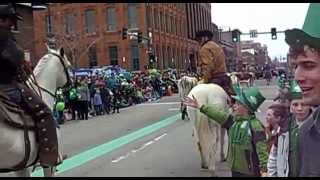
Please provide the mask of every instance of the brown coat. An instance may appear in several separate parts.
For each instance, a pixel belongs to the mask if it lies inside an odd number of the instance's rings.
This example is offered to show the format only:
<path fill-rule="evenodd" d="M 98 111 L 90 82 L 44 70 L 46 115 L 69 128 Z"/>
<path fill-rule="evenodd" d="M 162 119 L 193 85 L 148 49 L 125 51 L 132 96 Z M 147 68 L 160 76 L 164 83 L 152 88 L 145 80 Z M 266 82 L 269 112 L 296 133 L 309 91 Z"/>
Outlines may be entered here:
<path fill-rule="evenodd" d="M 225 55 L 222 48 L 217 44 L 213 41 L 207 41 L 200 49 L 199 54 L 200 58 L 199 65 L 201 69 L 201 71 L 202 77 L 205 83 L 211 82 L 209 81 L 212 80 L 214 74 L 220 73 L 224 73 L 227 71 L 226 66 L 225 59 Z"/>

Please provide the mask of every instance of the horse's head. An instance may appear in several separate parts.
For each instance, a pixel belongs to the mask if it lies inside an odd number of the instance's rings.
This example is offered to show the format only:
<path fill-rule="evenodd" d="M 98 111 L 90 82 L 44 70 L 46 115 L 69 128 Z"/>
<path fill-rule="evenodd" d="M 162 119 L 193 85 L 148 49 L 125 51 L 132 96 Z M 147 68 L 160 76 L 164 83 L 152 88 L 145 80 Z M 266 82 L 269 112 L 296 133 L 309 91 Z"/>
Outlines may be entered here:
<path fill-rule="evenodd" d="M 61 48 L 57 50 L 52 49 L 47 46 L 47 50 L 48 50 L 47 54 L 42 57 L 39 61 L 37 65 L 34 70 L 34 75 L 38 85 L 39 85 L 41 89 L 51 95 L 51 96 L 55 94 L 56 90 L 60 87 L 64 88 L 69 86 L 72 82 L 71 78 L 72 74 L 71 69 L 71 65 L 66 56 L 64 52 L 63 48 Z"/>
<path fill-rule="evenodd" d="M 70 62 L 67 57 L 63 48 L 59 48 L 58 50 L 51 49 L 47 46 L 49 56 L 51 53 L 51 60 L 49 61 L 54 61 L 55 64 L 57 64 L 59 73 L 56 75 L 59 75 L 56 82 L 57 87 L 67 87 L 71 85 L 72 83 L 72 67 Z"/>

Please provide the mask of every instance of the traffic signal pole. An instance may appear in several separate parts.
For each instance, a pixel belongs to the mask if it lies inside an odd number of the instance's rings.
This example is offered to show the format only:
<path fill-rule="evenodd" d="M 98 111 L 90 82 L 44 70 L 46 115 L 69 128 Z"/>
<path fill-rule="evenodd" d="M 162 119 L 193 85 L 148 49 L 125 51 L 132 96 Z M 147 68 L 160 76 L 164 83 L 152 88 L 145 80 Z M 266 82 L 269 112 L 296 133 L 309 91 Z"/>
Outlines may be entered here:
<path fill-rule="evenodd" d="M 258 34 L 271 34 L 271 38 L 272 40 L 276 40 L 277 38 L 277 34 L 279 33 L 283 33 L 286 31 L 277 31 L 276 28 L 271 28 L 271 31 L 265 32 L 259 32 L 256 30 L 252 30 L 248 33 L 242 33 L 237 29 L 233 30 L 232 33 L 232 41 L 235 42 L 239 42 L 241 41 L 240 38 L 241 35 L 250 35 L 251 38 L 256 38 Z"/>
<path fill-rule="evenodd" d="M 271 34 L 271 32 L 258 32 L 255 34 Z M 251 35 L 251 33 L 242 33 L 239 35 Z M 283 33 L 286 31 L 277 31 L 277 33 Z"/>

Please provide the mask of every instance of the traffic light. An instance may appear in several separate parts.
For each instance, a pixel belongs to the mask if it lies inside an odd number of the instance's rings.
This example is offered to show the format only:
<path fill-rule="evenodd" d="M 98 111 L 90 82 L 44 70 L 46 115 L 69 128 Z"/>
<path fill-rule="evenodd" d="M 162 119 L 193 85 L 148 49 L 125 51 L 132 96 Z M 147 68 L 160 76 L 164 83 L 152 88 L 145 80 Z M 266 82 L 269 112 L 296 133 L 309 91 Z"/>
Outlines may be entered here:
<path fill-rule="evenodd" d="M 271 28 L 271 36 L 272 40 L 276 40 L 277 38 L 277 33 L 276 28 Z"/>
<path fill-rule="evenodd" d="M 149 60 L 150 62 L 154 62 L 155 60 L 155 55 L 153 54 L 149 54 Z"/>
<path fill-rule="evenodd" d="M 125 39 L 127 39 L 128 31 L 128 29 L 127 28 L 123 28 L 122 31 L 122 37 L 123 41 Z"/>
<path fill-rule="evenodd" d="M 142 34 L 142 32 L 138 32 L 138 43 L 141 43 L 143 39 Z"/>
<path fill-rule="evenodd" d="M 232 33 L 232 42 L 240 42 L 240 32 L 239 34 L 237 30 L 233 30 Z"/>

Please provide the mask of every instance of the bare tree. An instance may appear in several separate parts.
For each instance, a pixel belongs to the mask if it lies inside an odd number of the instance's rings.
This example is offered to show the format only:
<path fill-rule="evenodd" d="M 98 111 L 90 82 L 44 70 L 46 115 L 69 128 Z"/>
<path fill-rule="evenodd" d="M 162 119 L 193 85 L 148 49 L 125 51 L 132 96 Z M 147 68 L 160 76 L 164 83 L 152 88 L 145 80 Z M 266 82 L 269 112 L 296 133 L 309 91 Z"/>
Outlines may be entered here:
<path fill-rule="evenodd" d="M 64 47 L 67 55 L 69 55 L 71 59 L 71 61 L 74 67 L 77 68 L 79 60 L 86 55 L 88 55 L 88 52 L 90 48 L 103 38 L 104 37 L 99 37 L 92 40 L 89 40 L 89 38 L 85 38 L 83 32 L 82 34 L 80 29 L 79 31 L 67 34 L 64 32 L 59 32 L 54 34 L 52 38 L 56 47 Z"/>

